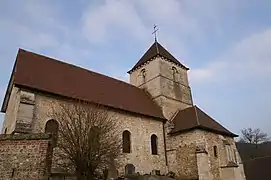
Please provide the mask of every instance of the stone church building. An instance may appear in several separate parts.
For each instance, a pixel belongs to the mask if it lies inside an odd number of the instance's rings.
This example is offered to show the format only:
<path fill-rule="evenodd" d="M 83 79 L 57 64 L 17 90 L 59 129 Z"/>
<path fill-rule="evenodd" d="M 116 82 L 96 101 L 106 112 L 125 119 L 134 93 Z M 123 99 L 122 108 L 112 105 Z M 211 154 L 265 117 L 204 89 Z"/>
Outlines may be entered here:
<path fill-rule="evenodd" d="M 116 121 L 121 122 L 121 132 L 120 137 L 126 139 L 130 145 L 122 150 L 122 156 L 117 160 L 119 176 L 130 170 L 143 174 L 156 173 L 165 174 L 171 171 L 184 179 L 217 180 L 245 180 L 243 166 L 234 142 L 236 135 L 225 128 L 194 104 L 187 74 L 189 68 L 185 66 L 167 51 L 162 45 L 155 41 L 135 65 L 128 72 L 130 76 L 130 83 L 125 82 L 48 57 L 24 50 L 19 49 L 2 106 L 1 112 L 5 113 L 2 133 L 6 134 L 19 133 L 36 133 L 41 126 L 45 131 L 46 126 L 52 121 L 47 112 L 50 106 L 57 101 L 67 101 L 78 99 L 93 103 L 98 103 L 111 109 L 116 115 Z"/>

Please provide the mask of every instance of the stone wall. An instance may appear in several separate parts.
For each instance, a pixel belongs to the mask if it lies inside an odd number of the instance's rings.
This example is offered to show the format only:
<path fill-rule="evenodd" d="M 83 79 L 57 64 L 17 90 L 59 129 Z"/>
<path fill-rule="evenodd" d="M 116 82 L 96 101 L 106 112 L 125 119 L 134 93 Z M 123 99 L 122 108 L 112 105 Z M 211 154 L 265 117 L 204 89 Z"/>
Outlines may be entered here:
<path fill-rule="evenodd" d="M 177 148 L 176 152 L 177 170 L 176 172 L 180 178 L 181 179 L 197 179 L 198 177 L 198 176 L 197 157 L 195 152 L 196 146 L 195 144 L 192 144 L 188 145 L 183 145 Z"/>
<path fill-rule="evenodd" d="M 156 57 L 156 58 L 148 62 L 141 67 L 137 69 L 130 74 L 130 83 L 140 88 L 145 88 L 149 93 L 152 97 L 155 102 L 161 107 L 164 115 L 169 120 L 175 112 L 182 109 L 189 107 L 193 104 L 192 99 L 191 90 L 189 86 L 187 74 L 187 70 L 175 65 L 175 64 L 166 60 L 161 57 Z M 142 71 L 144 68 L 145 69 L 144 78 Z M 175 68 L 175 74 L 172 68 Z"/>
<path fill-rule="evenodd" d="M 160 60 L 157 60 L 157 59 L 148 62 L 141 67 L 133 71 L 130 75 L 130 83 L 134 85 L 135 86 L 139 87 L 143 85 L 143 84 L 152 80 L 160 74 Z M 142 71 L 144 68 L 146 72 L 145 75 L 145 79 L 146 81 L 144 82 Z M 156 87 L 158 87 L 157 85 Z"/>
<path fill-rule="evenodd" d="M 196 153 L 196 145 L 204 142 L 204 136 L 203 131 L 199 130 L 194 130 L 189 132 L 176 135 L 168 135 L 167 140 L 168 138 L 167 145 L 167 151 L 169 171 L 172 171 L 177 173 L 177 175 L 182 177 L 189 178 L 197 178 L 198 176 L 197 164 Z"/>
<path fill-rule="evenodd" d="M 6 134 L 17 133 L 30 133 L 31 131 L 32 122 L 34 113 L 35 96 L 34 94 L 21 89 L 17 87 L 13 86 L 10 96 L 4 119 L 2 133 Z"/>
<path fill-rule="evenodd" d="M 199 177 L 199 179 L 206 179 L 219 180 L 224 179 L 229 177 L 233 180 L 244 180 L 245 178 L 243 170 L 243 166 L 239 155 L 235 145 L 234 139 L 231 137 L 219 135 L 214 133 L 201 130 L 195 130 L 188 132 L 179 134 L 168 137 L 167 150 L 168 159 L 169 163 L 169 170 L 175 172 L 179 175 L 188 178 L 188 174 L 192 178 Z M 218 147 L 217 148 L 217 157 L 215 156 L 214 151 L 214 146 Z M 226 149 L 226 145 L 230 146 L 230 153 Z M 199 153 L 195 150 L 200 147 L 202 152 Z M 198 167 L 198 171 L 195 171 L 193 167 Z M 183 166 L 179 166 L 180 163 Z"/>
<path fill-rule="evenodd" d="M 21 180 L 25 179 L 30 180 L 42 180 L 47 178 L 49 173 L 48 168 L 49 170 L 50 164 L 50 135 L 46 134 L 19 134 L 15 135 L 0 135 L 0 169 L 1 179 L 6 180 L 12 179 L 17 180 Z"/>
<path fill-rule="evenodd" d="M 2 133 L 8 133 L 6 134 L 12 133 L 15 129 L 16 124 L 17 114 L 19 108 L 20 98 L 20 92 L 19 88 L 15 87 L 14 86 L 11 90 L 11 94 L 10 95 L 9 100 L 6 111 L 4 119 L 4 121 L 2 129 Z"/>
<path fill-rule="evenodd" d="M 128 130 L 131 134 L 131 153 L 121 153 L 121 155 L 117 161 L 118 170 L 120 175 L 124 173 L 124 169 L 125 165 L 130 163 L 135 166 L 135 171 L 143 174 L 147 173 L 148 174 L 153 170 L 160 170 L 162 174 L 166 174 L 165 155 L 164 144 L 163 127 L 163 123 L 162 121 L 149 118 L 120 111 L 114 111 L 113 108 L 111 112 L 119 125 L 119 137 L 122 138 L 122 131 Z M 33 132 L 39 132 L 40 130 L 44 130 L 46 122 L 51 119 L 50 114 L 51 107 L 55 105 L 60 102 L 67 103 L 64 99 L 61 99 L 43 94 L 36 94 L 35 101 L 35 108 L 33 124 Z M 158 137 L 158 155 L 151 155 L 151 135 L 154 134 Z"/>
<path fill-rule="evenodd" d="M 234 179 L 243 179 L 245 178 L 243 170 L 243 165 L 234 140 L 233 138 L 226 136 L 219 135 L 209 132 L 204 132 L 204 134 L 206 141 L 207 146 L 208 156 L 210 160 L 210 170 L 214 177 L 214 180 L 219 180 L 220 178 L 224 179 L 225 178 L 226 179 L 225 175 L 230 176 L 227 172 L 238 172 L 238 174 L 242 176 L 237 178 L 234 173 L 231 173 L 231 178 Z M 218 157 L 215 157 L 214 152 L 214 146 L 216 146 L 218 151 Z M 230 147 L 227 151 L 226 146 Z M 231 170 L 228 169 L 233 169 Z"/>
<path fill-rule="evenodd" d="M 198 170 L 198 179 L 201 180 L 209 180 L 213 179 L 213 174 L 211 174 L 210 169 L 209 165 L 208 167 L 209 161 L 208 154 L 206 150 L 204 149 L 206 148 L 200 149 L 200 147 L 196 147 L 199 148 L 196 151 L 197 166 Z"/>

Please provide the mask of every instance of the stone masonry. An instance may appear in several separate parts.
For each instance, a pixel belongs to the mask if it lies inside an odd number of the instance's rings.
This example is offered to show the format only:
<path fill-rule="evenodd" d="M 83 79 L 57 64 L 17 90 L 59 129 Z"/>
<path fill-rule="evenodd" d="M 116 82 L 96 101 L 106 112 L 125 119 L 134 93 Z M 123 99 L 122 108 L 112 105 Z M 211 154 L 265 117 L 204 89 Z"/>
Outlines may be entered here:
<path fill-rule="evenodd" d="M 177 110 L 184 109 L 192 105 L 192 99 L 191 90 L 189 86 L 187 74 L 187 70 L 186 70 L 171 63 L 160 57 L 156 57 L 154 60 L 150 61 L 143 66 L 130 73 L 130 83 L 140 88 L 146 89 L 156 103 L 160 106 L 162 110 L 164 115 L 167 119 L 171 119 L 171 118 Z"/>
<path fill-rule="evenodd" d="M 207 179 L 220 180 L 228 179 L 225 177 L 229 177 L 232 179 L 236 179 L 241 180 L 245 178 L 243 167 L 242 163 L 233 139 L 226 136 L 218 135 L 214 133 L 201 130 L 194 130 L 189 132 L 176 135 L 171 137 L 169 144 L 172 145 L 167 147 L 167 153 L 169 164 L 169 170 L 175 172 L 180 176 L 189 179 L 193 179 L 198 178 L 203 180 Z M 214 154 L 214 146 L 218 147 L 217 148 L 217 158 Z M 230 153 L 225 147 L 228 146 Z"/>
<path fill-rule="evenodd" d="M 162 175 L 171 171 L 177 174 L 178 177 L 185 179 L 212 180 L 245 180 L 242 163 L 235 145 L 233 137 L 225 136 L 210 130 L 203 130 L 197 127 L 179 133 L 171 134 L 169 133 L 173 126 L 172 120 L 178 111 L 193 106 L 192 96 L 187 73 L 188 69 L 175 64 L 158 54 L 158 55 L 143 64 L 130 72 L 130 83 L 139 88 L 145 89 L 152 99 L 161 109 L 164 116 L 167 120 L 166 122 L 149 117 L 121 110 L 117 110 L 113 108 L 109 109 L 119 125 L 119 137 L 122 138 L 122 133 L 127 129 L 131 135 L 131 153 L 121 153 L 115 164 L 116 164 L 119 176 L 124 175 L 126 164 L 133 164 L 135 171 L 141 174 L 148 174 L 158 169 Z M 0 163 L 0 174 L 3 173 L 5 178 L 19 179 L 33 173 L 30 177 L 40 178 L 54 168 L 54 162 L 51 167 L 46 161 L 49 153 L 46 153 L 50 140 L 44 136 L 39 137 L 28 135 L 0 135 L 0 160 L 4 160 L 7 163 Z M 14 133 L 22 133 L 22 129 L 27 133 L 37 133 L 44 132 L 46 123 L 51 119 L 50 114 L 51 108 L 56 106 L 60 103 L 73 103 L 72 99 L 65 98 L 27 89 L 21 89 L 12 85 L 5 117 L 2 132 L 7 134 Z M 157 136 L 157 155 L 151 154 L 151 137 L 153 134 Z M 35 165 L 24 166 L 30 162 Z M 190 119 L 182 119 L 186 121 Z"/>
<path fill-rule="evenodd" d="M 165 155 L 164 143 L 163 126 L 163 122 L 142 116 L 132 114 L 128 114 L 124 112 L 120 111 L 114 111 L 113 109 L 109 112 L 112 113 L 114 118 L 119 122 L 120 134 L 119 133 L 121 139 L 122 135 L 122 131 L 128 130 L 131 134 L 131 153 L 121 153 L 120 157 L 116 162 L 118 166 L 119 175 L 124 175 L 124 168 L 126 164 L 133 164 L 135 167 L 135 171 L 143 174 L 147 173 L 148 174 L 154 170 L 160 170 L 161 174 L 166 174 Z M 21 96 L 27 94 L 33 98 L 35 106 L 33 114 L 29 115 L 23 114 L 33 118 L 29 122 L 32 128 L 31 133 L 37 133 L 44 132 L 45 128 L 46 122 L 51 119 L 49 114 L 50 114 L 51 107 L 57 105 L 60 101 L 61 103 L 70 102 L 65 99 L 53 97 L 47 94 L 35 93 L 19 89 L 16 89 L 17 95 Z M 155 134 L 158 138 L 158 155 L 152 155 L 151 150 L 150 139 L 152 134 Z M 13 117 L 9 117 L 9 124 L 16 124 L 16 119 Z M 12 102 L 18 107 L 21 101 Z M 16 116 L 17 119 L 21 119 L 20 116 Z M 31 113 L 31 111 L 27 111 L 25 112 Z M 6 127 L 4 123 L 4 128 Z"/>
<path fill-rule="evenodd" d="M 0 137 L 0 180 L 22 180 L 26 179 L 29 180 L 44 180 L 48 178 L 50 167 L 50 142 L 51 136 L 47 134 L 29 134 L 5 135 L 1 134 Z"/>
<path fill-rule="evenodd" d="M 120 175 L 124 174 L 124 168 L 126 164 L 133 164 L 135 167 L 135 171 L 142 174 L 149 173 L 154 169 L 159 170 L 164 174 L 166 173 L 164 144 L 163 127 L 163 122 L 149 118 L 141 116 L 137 116 L 130 114 L 124 113 L 120 111 L 114 111 L 112 110 L 108 113 L 112 113 L 114 118 L 118 121 L 119 127 L 119 134 L 120 140 L 122 137 L 122 131 L 128 130 L 131 134 L 131 153 L 121 153 L 120 157 L 117 161 L 118 169 Z M 33 129 L 40 130 L 41 127 L 44 128 L 46 123 L 50 118 L 49 114 L 51 107 L 59 102 L 65 103 L 65 99 L 56 99 L 52 97 L 45 95 L 38 94 L 35 99 L 36 99 L 35 117 L 33 120 Z M 151 150 L 150 139 L 152 134 L 155 134 L 158 138 L 158 155 L 152 155 Z"/>

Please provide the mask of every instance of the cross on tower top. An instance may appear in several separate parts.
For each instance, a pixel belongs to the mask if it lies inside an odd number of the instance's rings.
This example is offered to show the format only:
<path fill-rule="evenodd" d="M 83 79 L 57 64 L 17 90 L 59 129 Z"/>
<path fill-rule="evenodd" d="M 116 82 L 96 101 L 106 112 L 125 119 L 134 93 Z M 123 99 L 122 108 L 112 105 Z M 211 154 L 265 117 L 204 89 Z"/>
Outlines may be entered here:
<path fill-rule="evenodd" d="M 155 42 L 157 42 L 157 31 L 160 30 L 156 27 L 158 26 L 154 24 L 154 31 L 151 33 L 154 34 Z"/>

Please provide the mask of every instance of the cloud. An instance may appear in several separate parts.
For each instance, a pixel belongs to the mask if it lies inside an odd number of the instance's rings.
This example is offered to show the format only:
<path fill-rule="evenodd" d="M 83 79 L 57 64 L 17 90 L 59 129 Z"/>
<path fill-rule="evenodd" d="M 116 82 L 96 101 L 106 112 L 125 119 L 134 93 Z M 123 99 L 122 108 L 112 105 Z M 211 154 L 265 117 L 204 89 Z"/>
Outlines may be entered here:
<path fill-rule="evenodd" d="M 142 15 L 143 19 L 147 19 L 146 22 L 151 24 L 155 23 L 162 27 L 162 28 L 166 30 L 165 32 L 175 32 L 175 35 L 184 37 L 187 35 L 191 35 L 197 28 L 197 22 L 196 18 L 191 16 L 187 13 L 186 12 L 185 8 L 189 8 L 188 7 L 184 7 L 182 2 L 177 0 L 169 0 L 165 2 L 166 1 L 160 0 L 151 0 L 147 1 L 141 0 L 137 0 L 139 1 L 136 1 Z M 164 33 L 165 34 L 169 35 L 170 34 Z"/>
<path fill-rule="evenodd" d="M 208 36 L 223 35 L 221 23 L 226 21 L 222 18 L 229 13 L 234 14 L 237 10 L 239 6 L 235 1 L 231 0 L 224 2 L 213 0 L 199 1 L 201 0 L 185 0 L 181 1 L 177 0 L 169 0 L 165 1 L 161 0 L 136 0 L 132 1 L 118 0 L 105 0 L 97 4 L 90 3 L 85 10 L 84 8 L 82 19 L 81 17 L 82 25 L 81 31 L 89 42 L 95 45 L 109 43 L 113 41 L 121 41 L 124 39 L 130 39 L 130 41 L 123 43 L 140 42 L 141 44 L 150 44 L 153 40 L 151 33 L 153 29 L 153 24 L 157 24 L 159 28 L 158 35 L 158 40 L 179 59 L 186 63 L 185 60 L 189 58 L 189 47 L 196 44 L 206 43 Z"/>
<path fill-rule="evenodd" d="M 84 34 L 89 40 L 90 42 L 97 43 L 105 42 L 113 35 L 120 35 L 128 34 L 133 36 L 134 40 L 138 38 L 142 40 L 149 37 L 152 30 L 153 24 L 157 24 L 163 29 L 163 33 L 161 33 L 162 39 L 166 41 L 167 37 L 175 37 L 177 43 L 180 37 L 191 40 L 192 36 L 194 41 L 199 39 L 202 30 L 198 26 L 204 24 L 199 21 L 203 19 L 202 16 L 196 16 L 192 13 L 197 13 L 200 9 L 194 5 L 198 3 L 202 4 L 201 9 L 207 9 L 212 10 L 218 7 L 217 4 L 209 7 L 215 1 L 211 0 L 209 4 L 198 1 L 192 3 L 188 0 L 183 1 L 173 0 L 169 0 L 165 1 L 161 0 L 151 0 L 147 1 L 143 0 L 130 1 L 120 0 L 106 0 L 101 4 L 95 5 L 90 4 L 83 14 L 82 21 L 83 25 L 82 30 Z M 204 18 L 209 18 L 213 16 L 209 16 Z"/>
<path fill-rule="evenodd" d="M 83 32 L 90 42 L 97 43 L 105 42 L 106 39 L 111 37 L 113 33 L 116 34 L 116 28 L 120 34 L 131 34 L 134 38 L 134 39 L 138 38 L 142 39 L 146 34 L 146 29 L 141 20 L 134 6 L 133 2 L 121 0 L 107 0 L 100 6 L 94 8 L 91 6 L 86 10 L 82 18 L 83 24 L 82 28 Z"/>
<path fill-rule="evenodd" d="M 271 53 L 270 49 L 271 45 L 271 28 L 265 30 L 251 35 L 243 39 L 236 43 L 229 49 L 219 58 L 217 58 L 209 63 L 204 67 L 196 68 L 191 71 L 191 80 L 195 83 L 218 82 L 238 81 L 236 82 L 244 81 L 250 81 L 253 79 L 257 79 L 261 78 L 265 79 L 271 77 L 271 60 L 270 62 Z"/>
<path fill-rule="evenodd" d="M 14 43 L 19 43 L 18 44 L 18 46 L 29 48 L 31 47 L 35 47 L 35 49 L 39 49 L 51 47 L 55 47 L 59 45 L 59 43 L 55 37 L 51 34 L 49 34 L 45 32 L 38 31 L 34 29 L 21 24 L 16 23 L 11 21 L 7 22 L 9 21 L 3 22 L 2 20 L 2 30 L 0 30 L 1 33 L 6 32 L 13 34 L 13 39 Z"/>
<path fill-rule="evenodd" d="M 126 74 L 127 70 L 125 67 L 121 67 L 114 65 L 105 65 L 104 68 L 104 72 L 103 72 L 104 74 L 109 76 L 123 81 L 128 83 L 130 79 L 128 78 L 130 77 L 128 73 L 127 72 Z"/>
<path fill-rule="evenodd" d="M 60 29 L 61 25 L 55 20 L 55 16 L 54 9 L 49 4 L 39 1 L 39 3 L 36 1 L 29 1 L 27 0 L 23 3 L 18 2 L 18 6 L 14 6 L 14 14 L 6 14 L 0 17 L 1 27 L 2 27 L 0 31 L 1 35 L 6 34 L 11 34 L 13 38 L 6 39 L 3 37 L 6 41 L 8 46 L 10 43 L 14 46 L 37 50 L 47 48 L 54 48 L 60 44 L 60 43 L 57 37 L 56 29 Z"/>
<path fill-rule="evenodd" d="M 236 132 L 245 127 L 259 127 L 264 131 L 270 134 L 271 131 L 269 119 L 271 118 L 269 113 L 267 113 L 270 106 L 270 95 L 271 87 L 270 83 L 271 75 L 271 63 L 270 59 L 271 55 L 270 49 L 271 45 L 271 28 L 266 28 L 265 30 L 259 31 L 237 41 L 227 48 L 222 55 L 216 58 L 211 61 L 207 62 L 205 66 L 191 67 L 190 78 L 192 86 L 194 100 L 196 98 L 196 103 L 201 105 L 219 121 L 223 124 L 227 125 Z"/>

